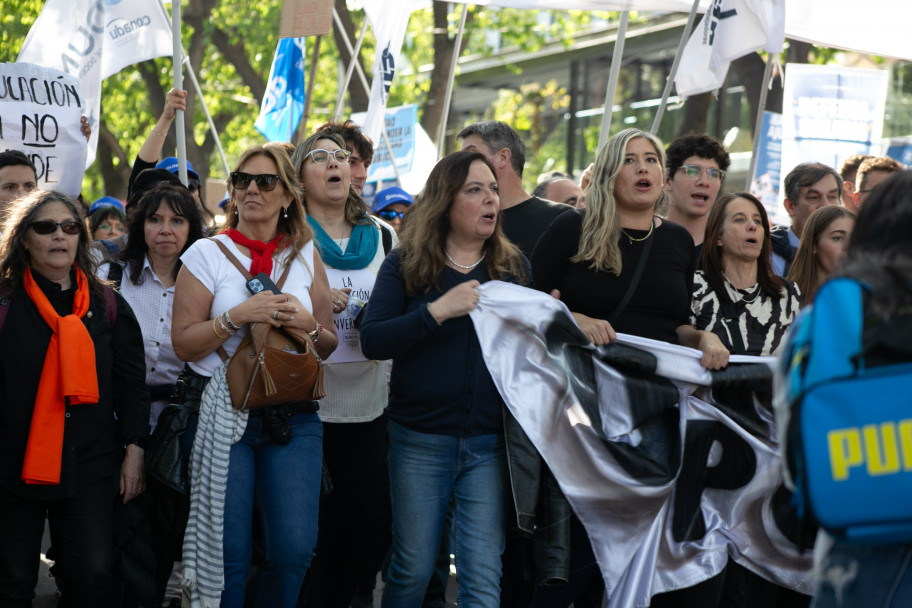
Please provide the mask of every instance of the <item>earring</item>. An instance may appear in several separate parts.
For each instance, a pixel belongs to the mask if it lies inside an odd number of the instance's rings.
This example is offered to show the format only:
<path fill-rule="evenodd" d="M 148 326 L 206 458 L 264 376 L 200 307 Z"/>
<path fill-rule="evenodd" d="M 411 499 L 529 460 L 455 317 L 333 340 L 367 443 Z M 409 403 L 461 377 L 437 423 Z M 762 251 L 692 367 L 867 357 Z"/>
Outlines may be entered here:
<path fill-rule="evenodd" d="M 237 217 L 239 214 L 238 210 L 239 209 L 235 208 L 234 212 Z"/>
<path fill-rule="evenodd" d="M 288 219 L 287 207 L 283 207 L 283 217 L 284 219 Z"/>

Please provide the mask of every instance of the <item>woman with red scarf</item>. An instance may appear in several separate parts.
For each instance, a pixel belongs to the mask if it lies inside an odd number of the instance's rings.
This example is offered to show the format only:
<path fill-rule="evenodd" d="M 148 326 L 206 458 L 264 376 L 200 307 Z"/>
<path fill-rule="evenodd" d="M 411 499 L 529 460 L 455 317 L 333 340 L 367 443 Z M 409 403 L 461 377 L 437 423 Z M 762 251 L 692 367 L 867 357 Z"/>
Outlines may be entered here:
<path fill-rule="evenodd" d="M 113 510 L 118 490 L 125 504 L 144 490 L 143 451 L 149 432 L 149 397 L 144 384 L 144 362 L 141 332 L 133 312 L 122 298 L 96 279 L 88 249 L 89 237 L 79 204 L 59 192 L 36 191 L 10 204 L 0 242 L 0 485 L 0 606 L 30 606 L 39 571 L 39 557 L 46 518 L 56 553 L 55 572 L 61 594 L 60 607 L 107 605 L 112 580 L 113 552 L 112 528 Z"/>
<path fill-rule="evenodd" d="M 294 606 L 316 544 L 322 456 L 322 426 L 313 401 L 247 411 L 233 409 L 228 392 L 222 354 L 232 356 L 252 322 L 299 328 L 309 332 L 319 355 L 325 359 L 337 347 L 327 278 L 302 206 L 301 190 L 287 154 L 276 146 L 263 145 L 246 150 L 229 179 L 230 199 L 226 209 L 228 217 L 224 231 L 212 239 L 199 239 L 181 258 L 183 265 L 177 278 L 172 319 L 172 343 L 179 358 L 188 362 L 189 373 L 196 379 L 188 384 L 201 389 L 205 384 L 191 458 L 191 504 L 183 551 L 184 581 L 194 605 L 244 606 L 247 574 L 252 554 L 255 505 L 265 540 L 266 562 L 260 571 L 254 605 L 275 608 Z M 287 267 L 288 273 L 279 295 L 266 290 L 250 295 L 244 277 L 218 244 L 222 245 L 254 276 L 264 272 L 277 284 Z"/>

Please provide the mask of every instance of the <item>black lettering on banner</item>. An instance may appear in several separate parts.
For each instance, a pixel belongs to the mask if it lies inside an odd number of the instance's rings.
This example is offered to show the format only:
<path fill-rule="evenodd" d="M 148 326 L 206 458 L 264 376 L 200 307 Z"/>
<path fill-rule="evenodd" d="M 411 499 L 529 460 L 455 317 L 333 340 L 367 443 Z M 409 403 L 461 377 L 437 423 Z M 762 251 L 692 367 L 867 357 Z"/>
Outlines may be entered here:
<path fill-rule="evenodd" d="M 344 288 L 352 288 L 352 282 L 351 277 L 343 277 L 341 282 L 342 282 L 343 289 Z"/>
<path fill-rule="evenodd" d="M 37 113 L 30 115 L 24 114 L 22 117 L 22 137 L 23 145 L 31 147 L 53 147 L 59 134 L 59 129 L 55 116 L 48 114 L 41 117 Z"/>
<path fill-rule="evenodd" d="M 706 532 L 706 524 L 700 506 L 703 489 L 708 488 L 731 490 L 743 487 L 753 479 L 757 465 L 757 459 L 752 447 L 721 421 L 689 420 L 686 426 L 683 463 L 675 485 L 672 528 L 673 537 L 678 542 L 701 540 Z M 710 452 L 716 441 L 721 445 L 722 455 L 718 463 L 708 467 Z"/>

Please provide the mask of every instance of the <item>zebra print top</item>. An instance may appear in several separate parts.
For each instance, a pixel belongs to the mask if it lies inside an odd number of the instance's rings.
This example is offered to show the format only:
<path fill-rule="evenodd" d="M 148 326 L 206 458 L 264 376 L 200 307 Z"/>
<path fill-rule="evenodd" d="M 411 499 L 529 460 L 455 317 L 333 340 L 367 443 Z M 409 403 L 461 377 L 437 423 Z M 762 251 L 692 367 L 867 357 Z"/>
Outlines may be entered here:
<path fill-rule="evenodd" d="M 800 290 L 793 282 L 783 279 L 786 286 L 781 296 L 777 300 L 762 295 L 758 283 L 747 289 L 737 289 L 726 279 L 725 285 L 729 298 L 734 302 L 737 321 L 746 350 L 745 355 L 777 355 L 791 324 L 799 311 L 800 299 Z M 734 350 L 729 327 L 724 323 L 721 312 L 721 303 L 718 295 L 707 282 L 702 271 L 696 271 L 694 279 L 694 291 L 691 308 L 691 322 L 697 329 L 714 332 L 730 351 Z"/>

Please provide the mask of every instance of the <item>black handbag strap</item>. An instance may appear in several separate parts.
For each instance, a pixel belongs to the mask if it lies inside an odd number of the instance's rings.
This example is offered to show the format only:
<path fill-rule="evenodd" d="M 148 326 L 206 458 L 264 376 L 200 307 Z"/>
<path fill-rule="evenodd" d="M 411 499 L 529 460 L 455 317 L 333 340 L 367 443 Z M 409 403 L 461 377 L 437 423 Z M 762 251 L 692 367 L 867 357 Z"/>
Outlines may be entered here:
<path fill-rule="evenodd" d="M 627 306 L 643 274 L 645 267 L 655 237 L 654 235 L 646 240 L 639 260 L 633 276 L 624 296 L 607 320 L 613 326 L 616 320 Z"/>

